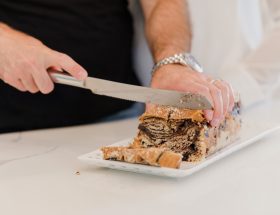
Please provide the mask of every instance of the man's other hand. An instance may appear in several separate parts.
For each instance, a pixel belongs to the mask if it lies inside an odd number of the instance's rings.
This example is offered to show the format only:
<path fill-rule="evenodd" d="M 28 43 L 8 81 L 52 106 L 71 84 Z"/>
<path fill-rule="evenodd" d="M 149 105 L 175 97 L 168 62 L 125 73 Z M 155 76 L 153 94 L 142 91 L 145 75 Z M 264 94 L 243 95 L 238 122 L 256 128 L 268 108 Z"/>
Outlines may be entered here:
<path fill-rule="evenodd" d="M 15 30 L 4 24 L 0 24 L 0 48 L 1 46 L 0 55 L 0 78 L 6 83 L 21 91 L 28 91 L 32 93 L 35 93 L 39 91 L 45 94 L 49 93 L 54 89 L 54 85 L 47 71 L 49 69 L 64 70 L 68 72 L 76 78 L 81 80 L 87 77 L 87 72 L 77 63 L 73 59 L 67 55 L 53 50 L 47 47 L 40 41 L 30 36 Z"/>

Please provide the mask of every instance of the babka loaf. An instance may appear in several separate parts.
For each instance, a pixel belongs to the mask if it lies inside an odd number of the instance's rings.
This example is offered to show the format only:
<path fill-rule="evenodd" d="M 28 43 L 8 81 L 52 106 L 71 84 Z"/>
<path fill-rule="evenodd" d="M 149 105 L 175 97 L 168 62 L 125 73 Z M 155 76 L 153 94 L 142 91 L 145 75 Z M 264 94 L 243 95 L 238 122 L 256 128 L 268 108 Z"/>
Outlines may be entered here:
<path fill-rule="evenodd" d="M 182 154 L 183 158 L 183 161 L 196 162 L 201 161 L 209 155 L 226 146 L 231 143 L 237 138 L 237 134 L 241 126 L 240 109 L 239 103 L 236 104 L 232 112 L 227 114 L 224 121 L 220 125 L 219 127 L 212 127 L 203 115 L 203 111 L 199 110 L 177 109 L 178 108 L 169 107 L 153 106 L 140 117 L 139 131 L 137 136 L 131 146 L 133 148 L 147 148 L 152 147 L 169 149 L 174 152 Z"/>
<path fill-rule="evenodd" d="M 235 106 L 232 112 L 227 114 L 224 121 L 220 125 L 219 127 L 212 127 L 208 121 L 205 118 L 202 110 L 198 110 L 180 109 L 172 107 L 160 106 L 151 106 L 139 119 L 140 122 L 138 127 L 139 131 L 137 136 L 129 147 L 120 147 L 116 148 L 112 147 L 102 148 L 104 159 L 112 159 L 134 163 L 146 164 L 156 166 L 162 166 L 159 162 L 160 159 L 164 154 L 173 152 L 172 156 L 176 160 L 175 164 L 167 167 L 178 168 L 181 163 L 178 161 L 179 157 L 183 161 L 194 162 L 198 162 L 222 148 L 233 142 L 238 136 L 238 132 L 241 126 L 240 107 L 239 101 Z M 150 156 L 152 157 L 152 162 L 150 162 L 145 159 Z M 132 156 L 127 156 L 126 153 L 130 153 L 135 154 Z M 138 155 L 141 156 L 139 160 L 135 159 Z M 146 151 L 148 156 L 142 156 L 145 152 Z"/>

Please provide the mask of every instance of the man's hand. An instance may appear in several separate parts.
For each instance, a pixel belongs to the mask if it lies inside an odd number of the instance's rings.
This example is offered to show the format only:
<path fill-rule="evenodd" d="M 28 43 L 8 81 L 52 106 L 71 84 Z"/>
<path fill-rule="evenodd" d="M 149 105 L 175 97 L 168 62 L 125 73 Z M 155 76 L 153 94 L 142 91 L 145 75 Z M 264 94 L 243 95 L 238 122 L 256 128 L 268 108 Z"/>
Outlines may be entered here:
<path fill-rule="evenodd" d="M 161 67 L 155 72 L 151 83 L 151 87 L 156 88 L 173 90 L 185 92 L 189 92 L 198 93 L 205 96 L 212 104 L 214 111 L 210 110 L 204 111 L 206 119 L 210 121 L 212 126 L 218 126 L 225 117 L 226 113 L 232 110 L 234 105 L 234 98 L 231 86 L 227 82 L 218 80 L 213 82 L 210 78 L 203 74 L 192 70 L 190 67 L 174 64 L 169 64 Z"/>
<path fill-rule="evenodd" d="M 45 94 L 53 91 L 54 85 L 47 71 L 50 67 L 57 70 L 63 69 L 68 72 L 73 76 L 79 79 L 84 79 L 87 75 L 86 71 L 70 57 L 65 54 L 52 50 L 44 45 L 39 40 L 13 29 L 4 24 L 0 24 L 0 48 L 1 46 L 0 55 L 0 78 L 6 83 L 16 88 L 21 91 L 27 91 L 34 93 L 40 91 Z"/>

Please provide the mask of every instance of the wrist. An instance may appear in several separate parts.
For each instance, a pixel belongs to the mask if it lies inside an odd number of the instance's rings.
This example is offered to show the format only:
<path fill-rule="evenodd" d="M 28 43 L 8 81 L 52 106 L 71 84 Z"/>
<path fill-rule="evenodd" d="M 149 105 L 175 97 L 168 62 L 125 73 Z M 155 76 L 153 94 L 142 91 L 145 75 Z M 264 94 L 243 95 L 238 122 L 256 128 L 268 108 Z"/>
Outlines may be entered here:
<path fill-rule="evenodd" d="M 163 66 L 171 64 L 179 64 L 179 65 L 191 67 L 194 71 L 199 72 L 203 72 L 203 68 L 202 67 L 196 59 L 189 53 L 184 52 L 182 53 L 177 53 L 174 55 L 172 55 L 162 59 L 155 64 L 152 69 L 152 75 L 154 74 L 156 70 L 157 70 Z"/>
<path fill-rule="evenodd" d="M 166 79 L 167 79 L 170 77 L 176 77 L 177 75 L 180 76 L 182 72 L 184 74 L 191 72 L 189 73 L 195 73 L 197 72 L 193 71 L 191 67 L 178 64 L 167 64 L 157 69 L 154 73 L 152 77 L 152 83 L 154 79 L 155 80 L 159 80 L 163 78 Z"/>
<path fill-rule="evenodd" d="M 164 48 L 164 50 L 160 50 L 153 52 L 155 53 L 154 56 L 154 62 L 156 63 L 164 59 L 165 58 L 172 56 L 178 53 L 182 53 L 189 52 L 189 49 L 181 48 L 177 48 L 171 47 L 173 48 Z"/>

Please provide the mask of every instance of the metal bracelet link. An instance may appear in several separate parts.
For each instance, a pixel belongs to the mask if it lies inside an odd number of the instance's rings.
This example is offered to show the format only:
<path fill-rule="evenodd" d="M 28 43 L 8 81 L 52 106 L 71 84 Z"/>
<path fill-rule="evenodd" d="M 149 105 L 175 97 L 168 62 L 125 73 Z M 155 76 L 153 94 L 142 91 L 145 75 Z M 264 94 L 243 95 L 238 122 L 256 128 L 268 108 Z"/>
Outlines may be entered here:
<path fill-rule="evenodd" d="M 198 72 L 203 72 L 203 70 L 201 66 L 196 60 L 190 53 L 179 53 L 172 56 L 165 58 L 161 60 L 153 66 L 152 71 L 152 75 L 153 75 L 155 71 L 159 68 L 164 65 L 171 64 L 180 64 L 185 66 L 189 66 L 193 69 Z"/>

